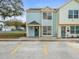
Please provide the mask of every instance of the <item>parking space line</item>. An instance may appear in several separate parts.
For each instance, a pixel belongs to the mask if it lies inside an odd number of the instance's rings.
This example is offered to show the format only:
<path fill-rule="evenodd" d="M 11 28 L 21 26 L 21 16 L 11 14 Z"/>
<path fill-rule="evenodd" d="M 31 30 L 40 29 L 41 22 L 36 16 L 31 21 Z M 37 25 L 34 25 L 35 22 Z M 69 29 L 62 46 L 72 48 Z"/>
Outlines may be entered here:
<path fill-rule="evenodd" d="M 44 55 L 47 57 L 49 53 L 48 49 L 49 45 L 49 42 L 45 42 L 44 44 L 45 46 L 43 48 Z M 55 43 L 58 45 L 60 45 L 62 43 L 59 41 Z"/>
<path fill-rule="evenodd" d="M 44 47 L 43 50 L 45 57 L 49 56 L 48 55 L 48 45 L 49 47 L 48 42 L 46 42 Z"/>
<path fill-rule="evenodd" d="M 20 42 L 12 49 L 11 53 L 12 55 L 16 55 L 15 54 L 18 50 L 20 47 L 21 49 L 22 43 L 23 42 Z"/>

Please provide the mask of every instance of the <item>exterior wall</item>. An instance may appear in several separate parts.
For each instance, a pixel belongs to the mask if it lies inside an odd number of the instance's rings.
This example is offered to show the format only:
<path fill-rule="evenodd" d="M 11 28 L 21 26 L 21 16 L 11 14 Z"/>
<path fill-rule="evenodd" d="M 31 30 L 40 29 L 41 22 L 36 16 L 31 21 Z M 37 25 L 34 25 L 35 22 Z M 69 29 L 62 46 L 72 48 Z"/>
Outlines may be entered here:
<path fill-rule="evenodd" d="M 26 20 L 27 18 L 27 23 L 34 21 L 38 22 L 40 25 L 42 22 L 41 18 L 42 20 L 41 16 L 42 17 L 40 12 L 38 13 L 34 13 L 30 12 L 32 13 L 27 13 L 27 14 L 26 18 L 27 16 Z"/>
<path fill-rule="evenodd" d="M 79 24 L 79 18 L 77 19 L 69 19 L 68 16 L 68 10 L 79 10 L 79 3 L 74 0 L 73 0 L 61 8 L 59 10 L 59 24 Z"/>
<path fill-rule="evenodd" d="M 43 19 L 43 26 L 52 26 L 52 19 L 50 20 Z"/>
<path fill-rule="evenodd" d="M 54 12 L 53 14 L 52 23 L 52 35 L 56 37 L 58 32 L 58 12 Z"/>
<path fill-rule="evenodd" d="M 43 33 L 42 32 L 42 28 L 44 27 L 40 26 L 40 30 L 39 33 L 40 31 L 40 35 L 41 37 Z"/>
<path fill-rule="evenodd" d="M 33 27 L 29 27 L 27 28 L 28 30 L 28 34 L 27 32 L 28 37 L 34 37 L 35 36 L 34 29 Z"/>
<path fill-rule="evenodd" d="M 61 38 L 61 26 L 58 26 L 58 38 Z"/>

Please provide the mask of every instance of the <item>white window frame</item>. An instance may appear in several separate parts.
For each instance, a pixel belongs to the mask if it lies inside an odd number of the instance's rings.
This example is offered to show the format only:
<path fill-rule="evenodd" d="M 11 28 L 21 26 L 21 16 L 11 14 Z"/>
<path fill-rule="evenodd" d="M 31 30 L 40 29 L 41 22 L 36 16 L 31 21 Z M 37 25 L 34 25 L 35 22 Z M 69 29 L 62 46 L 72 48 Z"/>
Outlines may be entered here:
<path fill-rule="evenodd" d="M 77 15 L 77 14 L 74 13 L 75 9 L 74 11 L 73 9 L 73 18 L 75 18 L 74 16 Z M 78 11 L 78 19 L 77 17 L 76 20 L 77 18 L 78 20 L 79 16 L 79 10 L 77 10 L 75 11 Z"/>
<path fill-rule="evenodd" d="M 52 12 L 51 15 L 51 19 L 48 19 L 48 14 L 50 13 L 46 12 L 42 12 L 44 13 L 42 14 L 46 13 L 46 20 L 51 20 L 52 18 Z M 44 16 L 45 15 L 43 15 L 43 19 L 45 19 Z"/>
<path fill-rule="evenodd" d="M 48 31 L 49 26 L 43 26 L 43 32 L 44 34 L 44 27 L 48 27 L 46 28 L 47 32 L 46 31 L 47 34 L 45 35 L 43 34 L 43 36 L 50 36 L 52 35 L 52 26 L 49 27 L 51 27 L 51 31 L 50 35 L 48 35 Z"/>
<path fill-rule="evenodd" d="M 74 13 L 75 10 L 68 10 L 68 18 L 71 19 L 78 19 L 79 17 L 79 9 L 78 12 L 78 18 L 74 18 L 74 15 L 77 15 L 75 14 Z M 73 18 L 69 18 L 69 11 L 72 11 L 73 12 L 72 17 Z"/>

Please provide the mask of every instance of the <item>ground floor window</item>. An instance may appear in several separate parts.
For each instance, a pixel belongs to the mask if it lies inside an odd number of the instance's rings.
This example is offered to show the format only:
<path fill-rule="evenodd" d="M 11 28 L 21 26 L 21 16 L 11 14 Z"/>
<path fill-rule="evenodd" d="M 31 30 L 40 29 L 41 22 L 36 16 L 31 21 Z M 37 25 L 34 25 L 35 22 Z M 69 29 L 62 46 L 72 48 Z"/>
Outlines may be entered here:
<path fill-rule="evenodd" d="M 70 26 L 70 33 L 73 34 L 75 33 L 75 26 Z"/>
<path fill-rule="evenodd" d="M 43 26 L 43 35 L 51 35 L 51 26 Z"/>
<path fill-rule="evenodd" d="M 79 26 L 70 26 L 70 30 L 71 34 L 79 34 Z"/>
<path fill-rule="evenodd" d="M 79 34 L 79 26 L 76 26 L 76 34 Z"/>

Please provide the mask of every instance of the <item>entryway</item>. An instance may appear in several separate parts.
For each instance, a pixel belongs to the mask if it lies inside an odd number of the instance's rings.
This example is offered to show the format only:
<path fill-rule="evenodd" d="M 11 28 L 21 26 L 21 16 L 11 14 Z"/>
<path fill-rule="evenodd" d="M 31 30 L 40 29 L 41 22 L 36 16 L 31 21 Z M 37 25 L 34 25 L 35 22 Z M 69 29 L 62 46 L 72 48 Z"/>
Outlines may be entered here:
<path fill-rule="evenodd" d="M 35 27 L 35 37 L 38 37 L 39 35 L 39 26 L 35 26 L 34 29 Z"/>
<path fill-rule="evenodd" d="M 66 28 L 67 27 L 63 26 L 61 28 L 61 34 L 62 38 L 65 38 L 66 32 L 65 34 Z"/>

